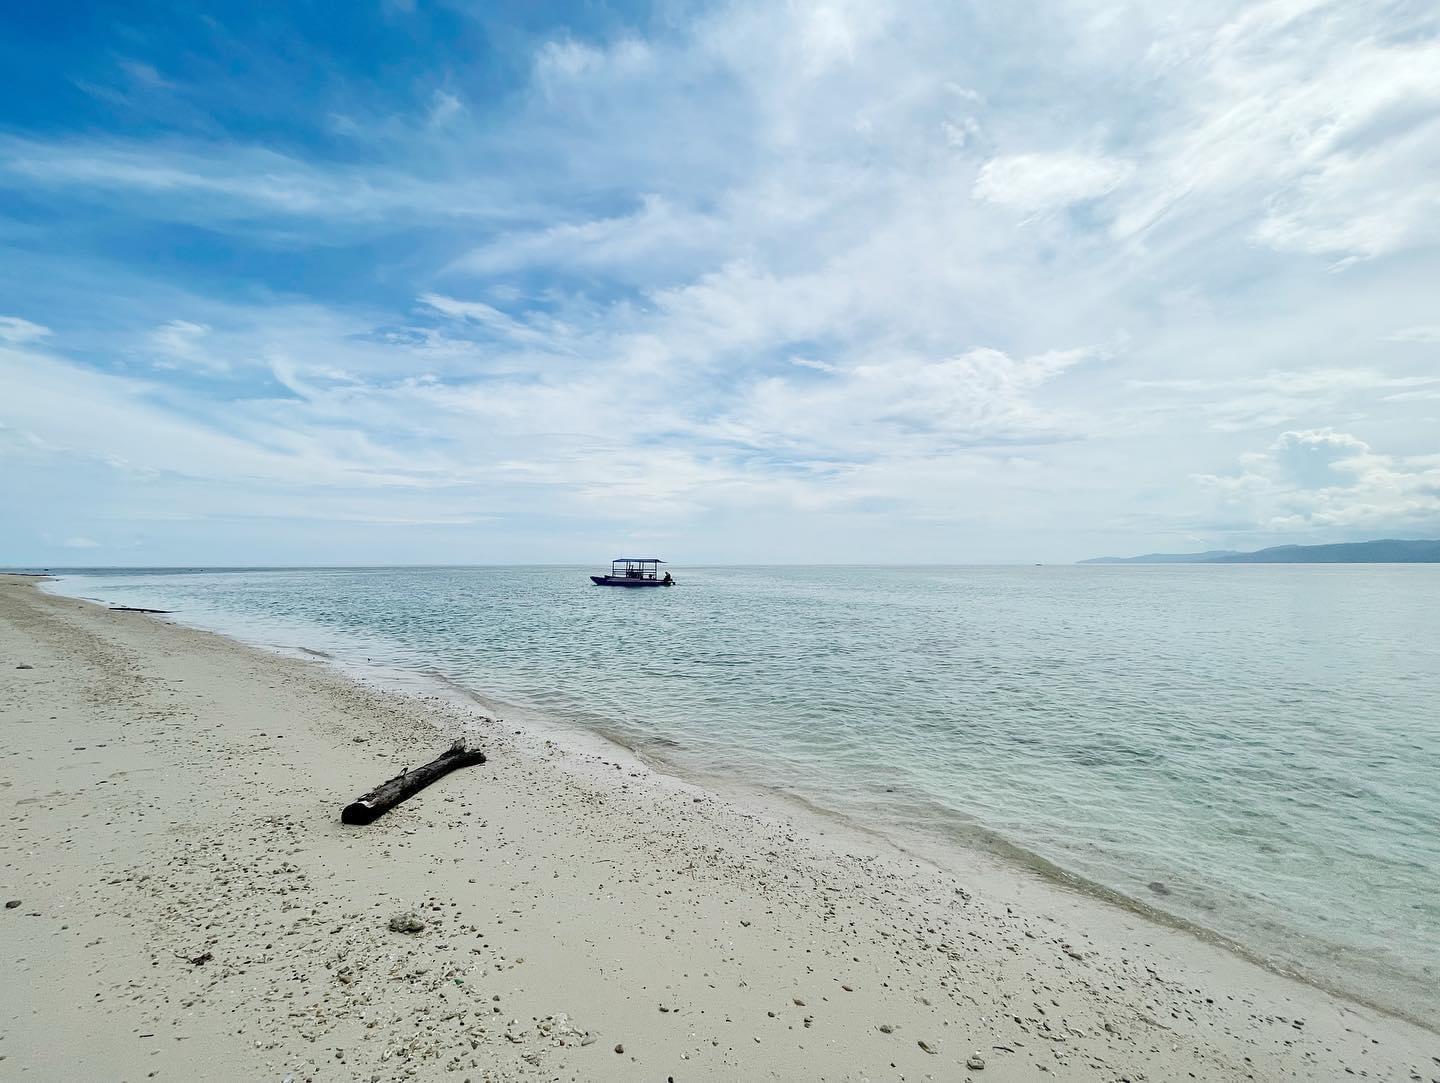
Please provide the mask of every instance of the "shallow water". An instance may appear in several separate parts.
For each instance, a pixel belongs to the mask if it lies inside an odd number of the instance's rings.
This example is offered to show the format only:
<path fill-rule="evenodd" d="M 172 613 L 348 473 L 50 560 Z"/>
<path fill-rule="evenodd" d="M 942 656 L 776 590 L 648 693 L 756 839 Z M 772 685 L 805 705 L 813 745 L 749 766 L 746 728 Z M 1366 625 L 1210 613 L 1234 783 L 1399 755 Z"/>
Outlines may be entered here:
<path fill-rule="evenodd" d="M 125 604 L 177 609 L 177 618 L 264 644 L 325 651 L 342 661 L 416 673 L 437 672 L 474 691 L 596 730 L 698 772 L 722 772 L 790 792 L 872 827 L 941 839 L 993 834 L 1071 872 L 1233 939 L 1273 962 L 1433 1024 L 1440 1011 L 1440 566 L 1174 566 L 1170 567 L 678 568 L 676 589 L 597 589 L 581 568 L 439 568 L 83 573 L 58 589 Z"/>

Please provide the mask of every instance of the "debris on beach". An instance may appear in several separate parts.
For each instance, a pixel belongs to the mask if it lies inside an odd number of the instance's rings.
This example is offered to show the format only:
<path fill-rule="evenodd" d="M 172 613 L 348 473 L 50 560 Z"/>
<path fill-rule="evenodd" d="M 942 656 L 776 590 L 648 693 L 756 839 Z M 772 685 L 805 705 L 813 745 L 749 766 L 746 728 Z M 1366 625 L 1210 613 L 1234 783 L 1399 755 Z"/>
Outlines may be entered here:
<path fill-rule="evenodd" d="M 591 1044 L 596 1039 L 594 1035 L 574 1025 L 567 1014 L 562 1012 L 554 1015 L 544 1017 L 536 1022 L 535 1029 L 538 1037 L 549 1040 L 559 1047 Z"/>
<path fill-rule="evenodd" d="M 463 767 L 486 763 L 486 754 L 481 750 L 468 748 L 464 739 L 459 739 L 437 758 L 413 770 L 407 770 L 376 787 L 344 807 L 341 816 L 342 822 L 352 825 L 368 825 L 402 802 L 451 772 Z"/>
<path fill-rule="evenodd" d="M 405 912 L 394 915 L 389 919 L 388 928 L 393 932 L 415 935 L 424 931 L 426 927 L 426 922 L 413 912 Z"/>
<path fill-rule="evenodd" d="M 966 1068 L 975 1071 L 979 1071 L 985 1069 L 985 1062 L 983 1058 L 978 1052 L 970 1056 L 966 1062 Z"/>
<path fill-rule="evenodd" d="M 22 905 L 23 900 L 17 899 L 7 900 L 4 905 L 6 909 L 15 909 Z"/>

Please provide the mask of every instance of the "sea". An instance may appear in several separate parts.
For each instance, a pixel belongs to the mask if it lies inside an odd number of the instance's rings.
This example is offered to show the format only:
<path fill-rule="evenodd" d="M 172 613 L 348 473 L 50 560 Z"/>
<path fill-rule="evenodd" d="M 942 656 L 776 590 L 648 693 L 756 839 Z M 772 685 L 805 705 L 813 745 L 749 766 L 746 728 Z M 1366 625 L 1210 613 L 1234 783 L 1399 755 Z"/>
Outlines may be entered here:
<path fill-rule="evenodd" d="M 1440 565 L 1181 565 L 988 567 L 671 567 L 679 585 L 639 591 L 592 586 L 584 567 L 473 567 L 73 570 L 50 589 L 116 604 L 175 610 L 175 619 L 272 649 L 320 654 L 383 682 L 467 690 L 490 702 L 625 744 L 662 769 L 760 786 L 919 847 L 982 846 L 1079 887 L 1140 904 L 1286 971 L 1434 1027 L 1440 1019 Z"/>

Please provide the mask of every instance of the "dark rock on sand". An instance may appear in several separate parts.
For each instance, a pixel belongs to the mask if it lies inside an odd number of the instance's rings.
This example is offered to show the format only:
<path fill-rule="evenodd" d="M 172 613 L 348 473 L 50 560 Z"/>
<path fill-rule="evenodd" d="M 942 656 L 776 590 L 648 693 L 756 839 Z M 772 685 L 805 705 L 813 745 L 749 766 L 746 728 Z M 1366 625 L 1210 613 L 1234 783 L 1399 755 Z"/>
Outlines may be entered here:
<path fill-rule="evenodd" d="M 391 931 L 413 935 L 422 932 L 426 927 L 426 923 L 415 914 L 411 912 L 394 915 L 389 921 L 388 927 Z"/>

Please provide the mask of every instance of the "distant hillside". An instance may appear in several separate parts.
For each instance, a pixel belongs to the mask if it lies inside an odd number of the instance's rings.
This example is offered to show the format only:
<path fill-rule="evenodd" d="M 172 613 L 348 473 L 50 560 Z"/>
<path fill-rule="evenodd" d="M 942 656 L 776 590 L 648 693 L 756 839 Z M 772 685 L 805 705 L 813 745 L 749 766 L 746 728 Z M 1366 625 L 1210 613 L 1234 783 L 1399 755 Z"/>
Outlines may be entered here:
<path fill-rule="evenodd" d="M 1105 557 L 1088 559 L 1078 562 L 1084 564 L 1155 564 L 1178 563 L 1209 563 L 1225 557 L 1245 555 L 1233 550 L 1214 550 L 1201 553 L 1189 554 L 1174 554 L 1154 553 L 1131 557 Z"/>
<path fill-rule="evenodd" d="M 1182 563 L 1232 564 L 1241 563 L 1440 563 L 1440 540 L 1405 540 L 1385 539 L 1364 542 L 1301 546 L 1293 545 L 1272 547 L 1249 553 L 1224 550 L 1190 554 L 1150 554 L 1133 557 L 1101 557 L 1078 562 L 1084 564 L 1159 564 Z"/>

